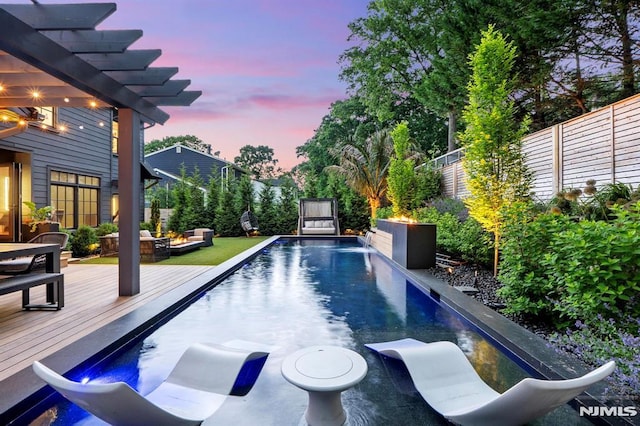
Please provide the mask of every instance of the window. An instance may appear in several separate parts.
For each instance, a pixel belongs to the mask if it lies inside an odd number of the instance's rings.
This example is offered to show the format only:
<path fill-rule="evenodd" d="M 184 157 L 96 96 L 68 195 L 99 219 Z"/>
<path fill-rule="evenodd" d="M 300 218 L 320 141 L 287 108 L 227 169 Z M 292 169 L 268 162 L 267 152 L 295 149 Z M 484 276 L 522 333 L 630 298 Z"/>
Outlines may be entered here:
<path fill-rule="evenodd" d="M 119 126 L 118 121 L 114 120 L 112 122 L 112 153 L 117 154 L 118 152 L 118 144 Z"/>
<path fill-rule="evenodd" d="M 35 107 L 35 109 L 41 117 L 45 118 L 41 121 L 36 124 L 44 129 L 49 129 L 51 130 L 56 128 L 57 122 L 57 110 L 53 107 Z"/>
<path fill-rule="evenodd" d="M 81 225 L 97 226 L 99 219 L 99 208 L 100 178 L 92 176 L 56 171 L 51 171 L 50 177 L 51 183 L 51 205 L 54 209 L 55 214 L 62 227 L 67 228 L 76 228 Z"/>
<path fill-rule="evenodd" d="M 118 222 L 119 210 L 119 194 L 114 194 L 112 195 L 111 204 L 111 217 L 113 222 Z"/>

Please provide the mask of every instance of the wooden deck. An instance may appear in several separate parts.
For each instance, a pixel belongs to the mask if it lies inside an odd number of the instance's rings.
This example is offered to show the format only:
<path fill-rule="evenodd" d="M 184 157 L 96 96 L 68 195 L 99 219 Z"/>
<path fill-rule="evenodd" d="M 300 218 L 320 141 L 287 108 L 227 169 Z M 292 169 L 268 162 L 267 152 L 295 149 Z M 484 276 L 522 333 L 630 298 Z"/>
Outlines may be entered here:
<path fill-rule="evenodd" d="M 133 297 L 118 297 L 118 269 L 116 265 L 83 265 L 73 264 L 61 270 L 65 275 L 65 307 L 59 311 L 21 311 L 21 292 L 0 296 L 0 381 L 27 367 L 35 360 L 42 359 L 108 323 L 142 306 L 211 268 L 207 266 L 175 266 L 141 265 L 141 292 Z M 32 303 L 44 303 L 45 296 L 44 285 L 32 290 Z"/>

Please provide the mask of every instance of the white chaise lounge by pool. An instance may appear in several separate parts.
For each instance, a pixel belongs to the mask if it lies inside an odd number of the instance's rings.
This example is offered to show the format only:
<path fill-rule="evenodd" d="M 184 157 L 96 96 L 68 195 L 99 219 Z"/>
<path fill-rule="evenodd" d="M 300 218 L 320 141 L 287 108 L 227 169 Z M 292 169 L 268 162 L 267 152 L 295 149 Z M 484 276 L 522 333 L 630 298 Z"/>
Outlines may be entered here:
<path fill-rule="evenodd" d="M 220 344 L 195 343 L 187 349 L 165 381 L 148 395 L 143 396 L 124 382 L 106 383 L 79 383 L 65 378 L 37 361 L 32 365 L 36 374 L 66 398 L 101 419 L 113 425 L 122 426 L 198 425 L 217 411 L 229 395 L 243 396 L 250 391 L 262 368 L 271 348 L 251 342 L 236 340 Z M 248 372 L 242 370 L 248 362 L 256 360 Z M 245 378 L 245 372 L 248 380 L 239 386 L 237 382 L 240 377 Z"/>
<path fill-rule="evenodd" d="M 452 342 L 445 341 L 426 343 L 410 338 L 387 342 L 366 344 L 368 348 L 382 355 L 402 360 L 406 366 L 416 389 L 428 404 L 446 418 L 455 423 L 463 425 L 499 425 L 504 426 L 524 424 L 551 411 L 573 399 L 593 384 L 609 376 L 615 370 L 615 363 L 611 361 L 581 377 L 564 380 L 543 380 L 526 378 L 501 394 L 489 387 L 478 375 L 462 350 Z"/>

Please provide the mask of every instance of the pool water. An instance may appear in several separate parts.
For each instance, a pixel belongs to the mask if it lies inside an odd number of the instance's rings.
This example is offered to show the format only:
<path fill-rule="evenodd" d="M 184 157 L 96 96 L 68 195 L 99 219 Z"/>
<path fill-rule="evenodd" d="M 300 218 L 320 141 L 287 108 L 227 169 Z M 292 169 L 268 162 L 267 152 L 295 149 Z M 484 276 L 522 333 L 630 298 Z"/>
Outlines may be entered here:
<path fill-rule="evenodd" d="M 480 335 L 474 327 L 410 283 L 405 276 L 377 255 L 353 242 L 322 240 L 280 240 L 197 301 L 109 365 L 96 380 L 107 381 L 124 380 L 145 395 L 162 382 L 187 347 L 194 342 L 222 342 L 239 339 L 261 342 L 278 347 L 270 355 L 254 388 L 246 397 L 231 397 L 204 425 L 302 425 L 308 395 L 282 378 L 280 367 L 285 357 L 295 351 L 313 345 L 336 345 L 354 350 L 364 356 L 370 371 L 360 384 L 342 394 L 350 425 L 441 425 L 449 424 L 420 398 L 401 364 L 385 362 L 364 347 L 364 343 L 385 341 L 409 337 L 424 341 L 450 340 L 456 343 L 466 352 L 477 371 L 495 390 L 503 391 L 528 375 L 513 361 Z M 41 415 L 33 424 L 75 425 L 95 425 L 104 423 L 64 400 Z M 574 410 L 564 407 L 540 420 L 537 424 L 577 424 L 580 420 Z"/>

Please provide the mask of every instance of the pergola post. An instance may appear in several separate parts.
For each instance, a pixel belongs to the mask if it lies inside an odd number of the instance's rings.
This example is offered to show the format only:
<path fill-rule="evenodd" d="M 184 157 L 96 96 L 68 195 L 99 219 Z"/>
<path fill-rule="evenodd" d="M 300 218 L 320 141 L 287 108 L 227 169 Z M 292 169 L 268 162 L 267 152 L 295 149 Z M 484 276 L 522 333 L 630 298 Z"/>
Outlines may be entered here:
<path fill-rule="evenodd" d="M 131 296 L 140 293 L 140 246 L 139 233 L 141 188 L 140 181 L 140 162 L 141 132 L 140 117 L 138 113 L 127 108 L 118 110 L 119 131 L 118 144 L 119 163 L 118 170 L 119 204 L 119 296 Z"/>

